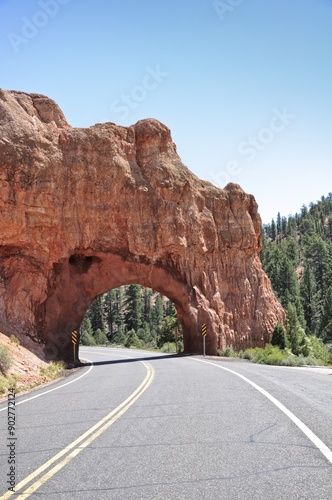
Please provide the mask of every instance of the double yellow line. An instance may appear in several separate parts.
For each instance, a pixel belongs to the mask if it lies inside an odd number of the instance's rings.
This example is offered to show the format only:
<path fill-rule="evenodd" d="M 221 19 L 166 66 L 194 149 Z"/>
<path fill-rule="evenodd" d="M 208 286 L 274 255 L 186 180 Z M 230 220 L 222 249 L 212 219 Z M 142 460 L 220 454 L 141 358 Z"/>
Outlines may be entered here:
<path fill-rule="evenodd" d="M 58 472 L 105 431 L 115 422 L 138 400 L 151 384 L 154 377 L 154 370 L 152 366 L 146 362 L 142 361 L 147 371 L 146 377 L 137 389 L 124 401 L 117 407 L 78 438 L 15 486 L 15 492 L 9 491 L 0 497 L 0 500 L 4 500 L 10 498 L 13 494 L 19 499 L 23 499 L 27 498 L 31 495 Z M 24 491 L 17 496 L 17 492 L 21 490 L 27 485 L 35 479 L 38 479 Z M 45 475 L 41 475 L 46 471 Z M 57 464 L 50 468 L 55 463 Z"/>

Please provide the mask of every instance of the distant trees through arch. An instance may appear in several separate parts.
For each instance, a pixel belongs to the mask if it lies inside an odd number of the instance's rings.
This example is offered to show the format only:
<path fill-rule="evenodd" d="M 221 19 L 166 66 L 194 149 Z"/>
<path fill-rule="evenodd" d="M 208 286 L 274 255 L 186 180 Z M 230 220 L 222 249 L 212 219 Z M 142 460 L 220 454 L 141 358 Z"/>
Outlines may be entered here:
<path fill-rule="evenodd" d="M 130 348 L 159 348 L 178 352 L 183 350 L 183 339 L 181 326 L 179 323 L 174 305 L 168 298 L 153 290 L 137 284 L 131 284 L 110 290 L 96 298 L 87 311 L 81 326 L 81 345 L 120 345 Z"/>

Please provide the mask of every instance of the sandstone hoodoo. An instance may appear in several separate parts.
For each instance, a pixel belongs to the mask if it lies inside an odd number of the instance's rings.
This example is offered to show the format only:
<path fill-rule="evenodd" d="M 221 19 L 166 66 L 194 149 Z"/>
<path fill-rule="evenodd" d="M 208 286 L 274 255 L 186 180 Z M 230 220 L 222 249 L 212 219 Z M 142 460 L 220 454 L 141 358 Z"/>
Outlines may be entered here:
<path fill-rule="evenodd" d="M 45 96 L 13 91 L 0 91 L 0 330 L 8 335 L 15 334 L 24 343 L 25 337 L 34 340 L 49 359 L 61 358 L 71 362 L 73 358 L 71 332 L 79 327 L 87 309 L 95 298 L 109 289 L 134 282 L 155 289 L 173 301 L 183 328 L 185 351 L 202 352 L 201 324 L 207 324 L 206 353 L 213 354 L 229 345 L 236 349 L 259 345 L 269 341 L 274 325 L 284 319 L 284 313 L 274 295 L 259 258 L 261 222 L 254 197 L 247 194 L 236 184 L 229 184 L 222 190 L 199 179 L 185 167 L 177 153 L 168 128 L 156 120 L 146 119 L 126 128 L 111 123 L 99 124 L 86 129 L 72 128 L 55 102 Z"/>

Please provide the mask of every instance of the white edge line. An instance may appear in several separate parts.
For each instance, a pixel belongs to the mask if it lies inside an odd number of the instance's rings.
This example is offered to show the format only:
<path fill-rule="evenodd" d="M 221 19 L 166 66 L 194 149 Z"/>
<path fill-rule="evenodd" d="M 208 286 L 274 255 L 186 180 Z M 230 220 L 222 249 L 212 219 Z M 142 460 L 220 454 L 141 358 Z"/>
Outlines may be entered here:
<path fill-rule="evenodd" d="M 70 381 L 55 388 L 46 391 L 26 399 L 25 400 L 16 402 L 16 406 L 27 402 L 42 396 L 69 385 L 79 380 L 85 376 L 92 370 L 94 365 L 92 361 L 88 359 L 85 360 L 92 364 L 88 371 L 73 380 Z M 131 357 L 117 354 L 113 354 L 113 358 L 114 357 L 120 357 L 130 359 L 136 359 Z M 5 408 L 0 409 L 0 412 L 4 411 L 8 409 L 8 406 L 3 407 Z M 102 351 L 101 353 L 93 351 L 89 351 L 93 354 L 102 354 Z M 108 353 L 108 355 L 112 355 L 112 354 Z M 16 395 L 19 396 L 19 393 Z M 56 382 L 55 380 L 54 383 Z"/>
<path fill-rule="evenodd" d="M 90 368 L 83 374 L 80 376 L 72 380 L 54 388 L 38 394 L 29 398 L 16 402 L 15 406 L 22 404 L 37 398 L 45 395 L 62 388 L 76 382 L 88 374 L 93 368 L 94 367 L 93 362 L 88 359 L 85 360 L 91 363 L 91 364 Z M 7 410 L 7 406 L 1 409 L 0 408 L 0 412 Z M 19 393 L 16 395 L 19 396 Z M 55 380 L 54 383 L 56 382 Z"/>
<path fill-rule="evenodd" d="M 258 385 L 249 379 L 242 375 L 237 372 L 214 363 L 196 358 L 190 358 L 193 360 L 214 366 L 229 372 L 235 375 L 243 380 L 249 384 L 271 401 L 274 405 L 278 407 L 284 414 L 290 418 L 293 422 L 321 452 L 332 465 L 332 452 L 305 424 L 289 410 L 278 400 L 274 397 L 268 392 Z"/>

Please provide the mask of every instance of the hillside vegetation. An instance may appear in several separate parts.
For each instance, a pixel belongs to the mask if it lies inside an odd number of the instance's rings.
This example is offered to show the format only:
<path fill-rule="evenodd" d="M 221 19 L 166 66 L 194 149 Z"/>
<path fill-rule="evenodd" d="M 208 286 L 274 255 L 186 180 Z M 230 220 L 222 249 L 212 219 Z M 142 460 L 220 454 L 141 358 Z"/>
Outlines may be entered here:
<path fill-rule="evenodd" d="M 293 216 L 283 217 L 278 213 L 276 220 L 272 220 L 270 224 L 264 225 L 262 230 L 263 242 L 263 250 L 261 256 L 263 267 L 270 279 L 274 290 L 277 296 L 287 313 L 288 321 L 298 322 L 307 335 L 314 335 L 326 342 L 332 342 L 332 192 L 320 200 L 307 206 L 302 206 L 301 211 Z"/>

